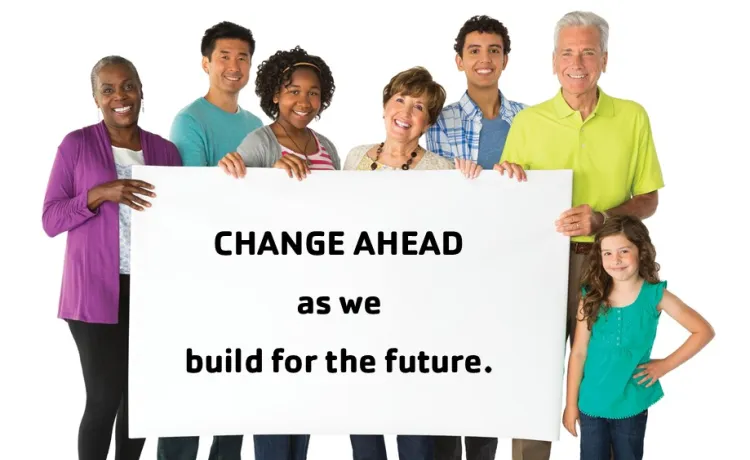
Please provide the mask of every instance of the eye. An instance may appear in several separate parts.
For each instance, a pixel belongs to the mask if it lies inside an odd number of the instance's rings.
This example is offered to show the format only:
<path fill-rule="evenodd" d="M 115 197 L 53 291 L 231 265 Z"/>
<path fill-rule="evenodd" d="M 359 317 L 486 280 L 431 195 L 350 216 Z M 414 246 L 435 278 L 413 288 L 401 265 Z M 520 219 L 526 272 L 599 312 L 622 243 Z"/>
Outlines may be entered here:
<path fill-rule="evenodd" d="M 404 102 L 404 99 L 402 97 L 398 97 L 397 99 L 396 97 L 396 101 L 402 103 Z"/>
<path fill-rule="evenodd" d="M 416 107 L 419 111 L 423 111 L 423 106 L 421 105 L 416 105 Z"/>

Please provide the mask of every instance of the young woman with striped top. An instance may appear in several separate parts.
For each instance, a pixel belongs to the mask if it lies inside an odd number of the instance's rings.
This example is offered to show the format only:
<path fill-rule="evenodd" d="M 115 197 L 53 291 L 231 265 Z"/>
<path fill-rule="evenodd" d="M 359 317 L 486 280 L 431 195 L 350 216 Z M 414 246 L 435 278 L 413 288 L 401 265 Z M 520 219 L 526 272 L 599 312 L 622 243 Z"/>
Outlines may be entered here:
<path fill-rule="evenodd" d="M 270 167 L 286 169 L 290 176 L 301 180 L 314 170 L 340 170 L 340 161 L 336 148 L 330 140 L 307 126 L 329 106 L 335 89 L 334 81 L 330 69 L 320 57 L 310 55 L 298 46 L 289 51 L 279 51 L 259 65 L 256 81 L 256 94 L 261 98 L 261 108 L 275 122 L 257 129 L 247 135 L 235 152 L 229 153 L 218 163 L 227 173 L 236 177 L 244 177 L 246 167 Z"/>

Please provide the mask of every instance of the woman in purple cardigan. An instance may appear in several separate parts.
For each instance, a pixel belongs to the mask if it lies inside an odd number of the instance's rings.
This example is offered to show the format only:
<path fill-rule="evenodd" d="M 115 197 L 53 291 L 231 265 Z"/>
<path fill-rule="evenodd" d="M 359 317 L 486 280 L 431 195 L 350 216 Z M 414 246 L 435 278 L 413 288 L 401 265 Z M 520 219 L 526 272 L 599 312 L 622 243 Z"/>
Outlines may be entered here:
<path fill-rule="evenodd" d="M 183 165 L 174 144 L 139 127 L 138 122 L 143 94 L 139 75 L 131 62 L 119 56 L 102 58 L 92 69 L 91 80 L 94 99 L 103 116 L 103 122 L 73 131 L 65 136 L 56 153 L 44 201 L 42 221 L 45 232 L 51 237 L 67 231 L 67 240 L 58 317 L 66 320 L 78 349 L 86 391 L 86 404 L 78 435 L 79 460 L 106 460 L 116 417 L 115 460 L 139 459 L 145 439 L 129 439 L 127 425 L 128 331 L 129 309 L 129 225 L 131 210 L 143 211 L 150 206 L 148 199 L 156 196 L 152 184 L 130 179 L 130 167 L 135 164 L 174 166 Z"/>

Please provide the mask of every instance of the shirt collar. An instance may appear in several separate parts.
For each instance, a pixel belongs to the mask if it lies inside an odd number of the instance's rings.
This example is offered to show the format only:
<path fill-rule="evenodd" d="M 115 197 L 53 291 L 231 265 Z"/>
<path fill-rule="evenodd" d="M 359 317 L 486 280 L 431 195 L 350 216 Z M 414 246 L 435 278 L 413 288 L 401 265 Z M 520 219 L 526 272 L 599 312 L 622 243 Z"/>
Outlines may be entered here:
<path fill-rule="evenodd" d="M 481 118 L 483 115 L 479 107 L 470 97 L 467 89 L 461 98 L 459 103 L 462 110 L 466 115 L 467 118 Z M 499 116 L 504 116 L 510 112 L 510 108 L 508 100 L 504 96 L 502 92 L 498 89 L 498 93 L 500 100 L 500 107 Z"/>
<path fill-rule="evenodd" d="M 592 116 L 601 116 L 610 117 L 614 115 L 614 106 L 612 98 L 607 95 L 599 86 L 597 86 L 598 94 L 599 94 L 597 104 L 592 113 Z M 557 93 L 553 101 L 554 108 L 557 114 L 560 119 L 565 118 L 575 113 L 577 113 L 566 102 L 562 95 L 562 88 Z"/>

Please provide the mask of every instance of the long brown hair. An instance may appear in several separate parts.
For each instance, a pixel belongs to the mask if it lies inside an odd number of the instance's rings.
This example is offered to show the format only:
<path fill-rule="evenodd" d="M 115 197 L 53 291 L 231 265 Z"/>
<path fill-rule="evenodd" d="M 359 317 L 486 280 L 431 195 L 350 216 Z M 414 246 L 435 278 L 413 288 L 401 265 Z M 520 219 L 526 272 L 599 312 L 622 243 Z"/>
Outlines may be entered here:
<path fill-rule="evenodd" d="M 610 306 L 608 299 L 613 287 L 612 278 L 602 266 L 601 243 L 605 237 L 621 234 L 637 247 L 639 255 L 639 274 L 646 282 L 653 283 L 659 282 L 659 265 L 656 261 L 656 250 L 651 241 L 649 231 L 639 218 L 631 216 L 616 216 L 609 219 L 597 233 L 592 247 L 586 256 L 581 277 L 581 287 L 586 289 L 586 295 L 582 296 L 583 302 L 583 314 L 590 331 L 600 312 L 605 312 Z"/>

